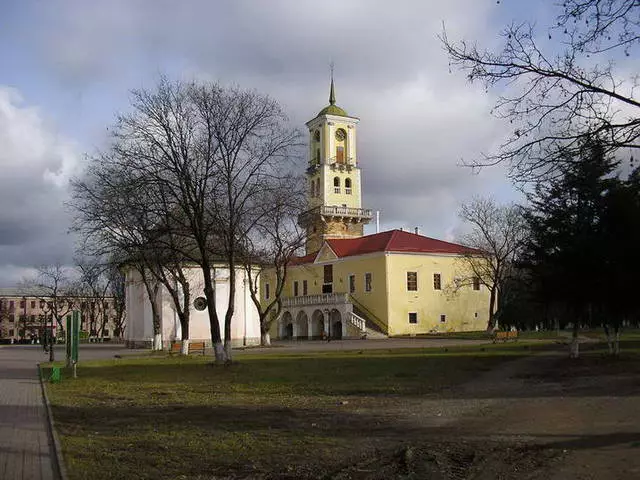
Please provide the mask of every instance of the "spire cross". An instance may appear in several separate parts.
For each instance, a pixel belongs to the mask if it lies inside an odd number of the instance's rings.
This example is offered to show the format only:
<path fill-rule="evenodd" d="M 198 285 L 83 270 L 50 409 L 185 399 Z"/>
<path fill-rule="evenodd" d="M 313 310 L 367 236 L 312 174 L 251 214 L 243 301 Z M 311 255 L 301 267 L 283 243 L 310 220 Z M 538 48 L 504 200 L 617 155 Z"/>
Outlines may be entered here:
<path fill-rule="evenodd" d="M 333 79 L 334 69 L 334 64 L 333 60 L 330 64 L 331 80 L 330 92 L 329 101 L 330 105 L 334 105 L 335 103 L 334 81 Z"/>

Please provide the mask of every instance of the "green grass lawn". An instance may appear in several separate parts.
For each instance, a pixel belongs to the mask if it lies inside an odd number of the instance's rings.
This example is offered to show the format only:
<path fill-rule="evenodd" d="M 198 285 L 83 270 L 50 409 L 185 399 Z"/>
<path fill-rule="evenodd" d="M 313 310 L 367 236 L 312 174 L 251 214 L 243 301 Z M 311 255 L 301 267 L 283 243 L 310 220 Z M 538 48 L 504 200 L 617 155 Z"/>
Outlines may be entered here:
<path fill-rule="evenodd" d="M 205 478 L 233 474 L 249 478 L 267 472 L 291 473 L 291 478 L 304 477 L 302 469 L 309 468 L 313 472 L 326 471 L 365 450 L 400 442 L 408 432 L 397 423 L 397 414 L 425 397 L 442 395 L 452 388 L 508 360 L 528 353 L 534 346 L 518 344 L 423 350 L 409 349 L 301 354 L 246 354 L 230 367 L 212 366 L 209 358 L 193 357 L 120 359 L 82 363 L 78 369 L 79 378 L 74 380 L 64 371 L 62 383 L 47 385 L 70 479 L 154 478 Z"/>

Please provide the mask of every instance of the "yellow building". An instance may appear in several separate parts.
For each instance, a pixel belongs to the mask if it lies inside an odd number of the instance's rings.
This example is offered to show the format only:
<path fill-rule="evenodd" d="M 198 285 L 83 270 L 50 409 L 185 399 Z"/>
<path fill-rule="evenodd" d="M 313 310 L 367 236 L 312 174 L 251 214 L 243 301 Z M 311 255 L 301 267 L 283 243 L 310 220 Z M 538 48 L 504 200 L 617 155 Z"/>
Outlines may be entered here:
<path fill-rule="evenodd" d="M 363 237 L 363 226 L 371 220 L 371 211 L 361 207 L 361 180 L 356 151 L 356 126 L 359 120 L 350 116 L 335 104 L 334 84 L 332 79 L 329 105 L 307 124 L 310 136 L 309 165 L 307 170 L 309 210 L 300 216 L 300 222 L 307 230 L 306 255 L 295 260 L 287 271 L 287 282 L 282 296 L 283 312 L 272 326 L 271 335 L 280 338 L 351 338 L 421 334 L 435 332 L 473 331 L 485 329 L 488 321 L 489 292 L 478 279 L 469 279 L 460 256 L 470 252 L 467 247 L 396 229 Z M 273 276 L 267 272 L 261 279 L 261 294 L 264 301 L 269 301 L 275 289 Z"/>

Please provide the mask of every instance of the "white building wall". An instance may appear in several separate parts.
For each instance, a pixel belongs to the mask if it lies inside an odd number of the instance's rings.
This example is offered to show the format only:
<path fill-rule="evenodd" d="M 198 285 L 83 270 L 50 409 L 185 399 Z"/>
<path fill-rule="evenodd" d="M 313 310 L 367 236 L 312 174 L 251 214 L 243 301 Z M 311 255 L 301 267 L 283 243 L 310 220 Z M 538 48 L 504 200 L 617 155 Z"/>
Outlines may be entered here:
<path fill-rule="evenodd" d="M 139 274 L 132 269 L 126 271 L 127 287 L 127 312 L 128 316 L 127 343 L 132 346 L 150 346 L 153 338 L 153 331 L 151 305 Z M 236 287 L 234 313 L 231 326 L 231 339 L 233 346 L 251 345 L 260 344 L 259 314 L 251 299 L 248 284 L 245 280 L 246 273 L 239 267 L 236 274 Z M 208 309 L 199 312 L 192 305 L 197 297 L 204 296 L 203 278 L 200 268 L 187 268 L 186 274 L 190 284 L 190 300 L 191 306 L 189 328 L 191 341 L 205 341 L 207 345 L 211 345 L 211 336 Z M 161 328 L 163 344 L 168 347 L 173 340 L 182 340 L 182 334 L 173 299 L 166 289 L 161 286 L 158 300 L 161 306 Z M 215 278 L 216 309 L 221 336 L 224 342 L 224 320 L 228 305 L 229 285 L 229 268 L 215 268 Z"/>

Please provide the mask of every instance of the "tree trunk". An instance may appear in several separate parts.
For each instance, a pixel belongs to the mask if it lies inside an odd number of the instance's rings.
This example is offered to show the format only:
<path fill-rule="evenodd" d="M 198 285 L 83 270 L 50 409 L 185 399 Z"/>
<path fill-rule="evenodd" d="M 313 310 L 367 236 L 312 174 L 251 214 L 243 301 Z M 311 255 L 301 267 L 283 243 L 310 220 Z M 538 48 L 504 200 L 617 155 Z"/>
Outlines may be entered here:
<path fill-rule="evenodd" d="M 226 359 L 225 356 L 225 352 L 224 347 L 221 341 L 219 341 L 213 344 L 215 359 L 216 364 L 224 364 Z"/>
<path fill-rule="evenodd" d="M 181 354 L 184 355 L 188 355 L 189 353 L 189 344 L 190 342 L 188 338 L 184 338 L 183 336 L 181 346 Z"/>
<path fill-rule="evenodd" d="M 214 349 L 215 361 L 217 363 L 225 363 L 224 350 L 221 339 L 220 330 L 216 308 L 214 283 L 212 277 L 211 269 L 207 263 L 203 263 L 201 266 L 203 275 L 204 287 L 204 291 L 207 302 L 208 313 L 212 344 Z"/>
<path fill-rule="evenodd" d="M 579 327 L 579 322 L 575 321 L 574 320 L 572 339 L 570 346 L 570 358 L 579 358 L 579 343 L 578 339 Z"/>
<path fill-rule="evenodd" d="M 232 351 L 231 339 L 226 337 L 224 344 L 225 359 L 225 363 L 228 364 L 232 362 L 232 356 L 233 358 Z"/>
<path fill-rule="evenodd" d="M 608 347 L 608 351 L 610 355 L 614 355 L 614 348 L 613 339 L 608 324 L 604 323 L 604 331 L 606 336 Z"/>
<path fill-rule="evenodd" d="M 496 295 L 496 289 L 495 284 L 490 290 L 489 316 L 487 327 L 487 332 L 492 333 L 496 328 L 497 330 L 497 325 L 494 324 Z"/>
<path fill-rule="evenodd" d="M 261 345 L 264 346 L 271 346 L 270 334 L 269 331 L 266 331 L 261 333 Z"/>
<path fill-rule="evenodd" d="M 619 325 L 616 325 L 615 330 L 614 351 L 615 352 L 613 352 L 615 356 L 619 356 L 620 352 L 620 329 Z"/>
<path fill-rule="evenodd" d="M 160 333 L 155 333 L 154 336 L 153 345 L 152 350 L 156 351 L 160 351 L 163 349 L 162 338 L 162 334 Z"/>

